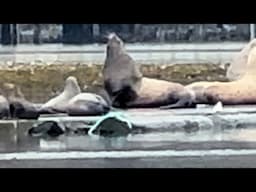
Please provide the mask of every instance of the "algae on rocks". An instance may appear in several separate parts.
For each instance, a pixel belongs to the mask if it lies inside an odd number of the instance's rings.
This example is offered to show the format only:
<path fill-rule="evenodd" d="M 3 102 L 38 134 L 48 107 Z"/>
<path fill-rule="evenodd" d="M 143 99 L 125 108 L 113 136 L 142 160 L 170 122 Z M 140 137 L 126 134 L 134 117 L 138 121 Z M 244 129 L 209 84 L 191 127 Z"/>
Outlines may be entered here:
<path fill-rule="evenodd" d="M 65 64 L 42 64 L 44 63 L 36 65 L 22 64 L 16 64 L 0 67 L 0 88 L 2 88 L 4 83 L 12 83 L 20 87 L 24 95 L 29 101 L 42 103 L 46 101 L 50 98 L 60 93 L 64 86 L 64 82 L 67 77 L 72 75 L 76 77 L 82 89 L 85 87 L 84 91 L 96 92 L 101 89 L 103 84 L 101 70 L 102 72 L 103 64 L 83 64 L 79 63 Z M 144 76 L 154 78 L 186 84 L 198 81 L 229 81 L 226 77 L 226 69 L 216 64 L 167 64 L 161 65 L 157 64 L 141 64 L 141 70 Z"/>

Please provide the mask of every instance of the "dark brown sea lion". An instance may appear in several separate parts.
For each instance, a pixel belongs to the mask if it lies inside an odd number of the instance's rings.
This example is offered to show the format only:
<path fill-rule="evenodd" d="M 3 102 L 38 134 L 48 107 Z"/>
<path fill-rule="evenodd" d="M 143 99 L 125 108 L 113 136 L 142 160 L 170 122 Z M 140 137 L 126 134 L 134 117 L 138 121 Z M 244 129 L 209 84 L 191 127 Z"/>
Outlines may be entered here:
<path fill-rule="evenodd" d="M 51 114 L 62 113 L 66 113 L 66 110 L 68 103 L 72 98 L 82 92 L 76 78 L 72 76 L 71 76 L 67 78 L 65 82 L 65 86 L 63 92 L 59 95 L 51 99 L 47 102 L 41 106 L 40 110 L 40 114 Z"/>
<path fill-rule="evenodd" d="M 39 109 L 41 105 L 42 104 L 37 104 L 27 101 L 24 96 L 20 89 L 20 87 L 13 84 L 7 83 L 5 83 L 4 86 L 5 94 L 7 97 L 9 105 L 10 117 L 10 118 L 19 119 L 38 119 L 39 115 Z"/>
<path fill-rule="evenodd" d="M 185 89 L 183 85 L 176 83 L 144 77 L 140 71 L 138 66 L 125 50 L 123 41 L 115 34 L 111 33 L 108 38 L 106 58 L 103 70 L 104 86 L 112 101 L 112 106 L 122 108 L 147 108 L 158 107 L 168 105 L 167 108 L 175 108 L 187 106 L 191 106 L 191 94 Z"/>
<path fill-rule="evenodd" d="M 114 105 L 122 106 L 124 104 L 135 99 L 137 95 L 137 92 L 140 88 L 141 80 L 143 76 L 139 69 L 139 67 L 125 50 L 123 41 L 114 33 L 111 33 L 108 37 L 107 49 L 106 53 L 106 57 L 103 70 L 104 87 L 110 97 L 113 104 Z"/>

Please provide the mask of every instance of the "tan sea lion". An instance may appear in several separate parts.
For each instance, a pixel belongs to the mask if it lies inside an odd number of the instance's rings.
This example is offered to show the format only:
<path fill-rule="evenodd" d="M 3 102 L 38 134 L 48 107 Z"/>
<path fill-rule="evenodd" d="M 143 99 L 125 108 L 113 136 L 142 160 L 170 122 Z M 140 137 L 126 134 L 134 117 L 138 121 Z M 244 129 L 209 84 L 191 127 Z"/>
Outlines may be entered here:
<path fill-rule="evenodd" d="M 201 92 L 196 93 L 196 95 L 201 95 L 202 99 L 201 100 L 199 96 L 197 100 L 197 103 L 204 103 L 205 101 L 210 104 L 215 104 L 219 101 L 226 105 L 250 104 L 256 104 L 256 83 L 255 85 L 256 79 L 255 73 L 256 71 L 256 47 L 255 47 L 253 48 L 252 48 L 249 54 L 247 64 L 247 68 L 244 75 L 242 75 L 240 79 L 234 81 L 228 82 L 200 82 L 196 83 L 201 86 Z M 190 89 L 193 85 L 195 89 L 196 84 L 190 85 Z"/>
<path fill-rule="evenodd" d="M 106 57 L 104 65 L 103 70 L 104 87 L 110 97 L 111 101 L 114 105 L 119 105 L 121 106 L 127 102 L 131 101 L 135 99 L 137 95 L 137 91 L 139 90 L 142 77 L 142 73 L 140 72 L 139 67 L 125 50 L 123 41 L 114 33 L 111 33 L 108 37 L 107 49 L 106 53 Z"/>
<path fill-rule="evenodd" d="M 65 86 L 63 92 L 59 95 L 51 99 L 47 102 L 41 106 L 40 111 L 41 114 L 50 113 L 50 114 L 61 113 L 66 113 L 66 108 L 68 103 L 72 98 L 82 92 L 81 91 L 81 90 L 78 83 L 76 78 L 72 76 L 71 76 L 67 78 L 65 82 Z"/>
<path fill-rule="evenodd" d="M 159 107 L 162 109 L 176 108 L 189 107 L 194 107 L 193 102 L 192 104 L 193 98 L 192 100 L 193 95 L 190 91 L 185 89 L 183 85 L 177 83 L 149 78 L 144 77 L 142 80 L 141 87 L 139 91 L 138 90 L 138 95 L 136 99 L 133 101 L 129 102 L 126 104 L 127 108 L 148 108 Z"/>

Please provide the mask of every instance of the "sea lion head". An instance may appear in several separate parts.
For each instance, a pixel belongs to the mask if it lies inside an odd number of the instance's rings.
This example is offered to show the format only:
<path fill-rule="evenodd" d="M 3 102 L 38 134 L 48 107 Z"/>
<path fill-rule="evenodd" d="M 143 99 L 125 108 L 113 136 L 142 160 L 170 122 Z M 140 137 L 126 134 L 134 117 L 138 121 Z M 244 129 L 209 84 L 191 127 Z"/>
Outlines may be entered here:
<path fill-rule="evenodd" d="M 81 94 L 81 90 L 77 80 L 76 77 L 72 76 L 70 76 L 66 79 L 65 84 L 64 92 L 71 93 L 75 95 L 79 94 L 80 92 Z"/>
<path fill-rule="evenodd" d="M 6 98 L 14 97 L 25 98 L 23 93 L 22 92 L 20 87 L 19 86 L 12 83 L 4 83 L 2 88 L 4 92 L 4 96 L 8 97 Z"/>
<path fill-rule="evenodd" d="M 122 40 L 114 33 L 110 33 L 107 37 L 108 40 L 107 45 L 107 56 L 115 56 L 123 52 L 124 50 L 124 44 Z"/>

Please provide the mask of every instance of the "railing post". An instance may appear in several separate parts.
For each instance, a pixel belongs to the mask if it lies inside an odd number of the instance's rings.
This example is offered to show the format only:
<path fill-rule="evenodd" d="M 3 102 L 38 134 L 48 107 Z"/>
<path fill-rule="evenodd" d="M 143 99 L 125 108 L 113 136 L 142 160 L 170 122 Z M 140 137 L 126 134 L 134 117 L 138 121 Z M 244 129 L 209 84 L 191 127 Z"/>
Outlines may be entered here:
<path fill-rule="evenodd" d="M 100 29 L 99 24 L 93 24 L 93 37 L 98 37 L 100 34 Z"/>
<path fill-rule="evenodd" d="M 250 24 L 250 40 L 254 39 L 255 37 L 255 24 Z"/>

